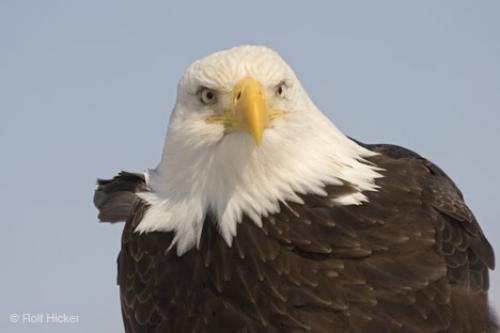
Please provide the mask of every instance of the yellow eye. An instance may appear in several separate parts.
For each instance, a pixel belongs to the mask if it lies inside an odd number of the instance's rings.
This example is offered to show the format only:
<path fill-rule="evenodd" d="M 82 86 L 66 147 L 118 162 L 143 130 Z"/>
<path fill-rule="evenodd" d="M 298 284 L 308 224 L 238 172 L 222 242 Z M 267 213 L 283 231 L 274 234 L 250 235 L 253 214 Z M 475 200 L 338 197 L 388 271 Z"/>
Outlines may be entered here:
<path fill-rule="evenodd" d="M 276 95 L 280 97 L 284 97 L 285 96 L 286 84 L 285 82 L 281 82 L 276 86 L 275 91 Z"/>
<path fill-rule="evenodd" d="M 208 105 L 215 103 L 216 99 L 216 93 L 214 90 L 207 88 L 201 88 L 199 95 L 200 95 L 200 100 L 203 104 Z"/>

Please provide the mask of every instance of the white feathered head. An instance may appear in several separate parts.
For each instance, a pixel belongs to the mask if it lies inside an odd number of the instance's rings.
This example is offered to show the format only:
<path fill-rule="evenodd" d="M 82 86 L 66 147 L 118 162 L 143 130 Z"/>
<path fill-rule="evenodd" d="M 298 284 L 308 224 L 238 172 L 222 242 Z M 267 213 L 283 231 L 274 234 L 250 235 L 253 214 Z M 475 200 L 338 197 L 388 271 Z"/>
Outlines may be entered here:
<path fill-rule="evenodd" d="M 161 231 L 172 231 L 176 233 L 173 244 L 180 255 L 195 246 L 199 241 L 207 211 L 216 217 L 221 234 L 229 246 L 236 235 L 238 223 L 245 213 L 258 225 L 262 225 L 262 218 L 279 211 L 279 202 L 301 202 L 299 194 L 310 193 L 324 195 L 324 185 L 348 182 L 359 188 L 359 193 L 339 200 L 339 204 L 358 204 L 366 200 L 361 191 L 374 189 L 373 179 L 377 176 L 376 170 L 363 162 L 363 158 L 372 154 L 347 138 L 314 106 L 293 71 L 275 51 L 263 46 L 241 46 L 215 53 L 192 64 L 186 71 L 178 85 L 177 101 L 170 120 L 162 159 L 157 168 L 146 172 L 146 179 L 151 192 L 140 194 L 151 206 L 136 230 L 140 232 Z"/>

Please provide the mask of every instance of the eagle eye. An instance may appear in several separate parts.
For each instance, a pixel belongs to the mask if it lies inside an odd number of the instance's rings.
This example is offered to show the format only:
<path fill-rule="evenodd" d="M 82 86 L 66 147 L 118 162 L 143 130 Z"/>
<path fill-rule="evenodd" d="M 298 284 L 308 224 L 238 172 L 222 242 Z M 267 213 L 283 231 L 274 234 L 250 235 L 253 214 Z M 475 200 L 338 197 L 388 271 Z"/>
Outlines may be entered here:
<path fill-rule="evenodd" d="M 216 102 L 216 93 L 213 89 L 205 88 L 207 87 L 202 87 L 199 92 L 200 100 L 204 105 L 210 105 Z"/>
<path fill-rule="evenodd" d="M 276 95 L 280 97 L 284 97 L 285 95 L 285 91 L 287 86 L 285 82 L 283 81 L 276 86 L 275 91 Z"/>

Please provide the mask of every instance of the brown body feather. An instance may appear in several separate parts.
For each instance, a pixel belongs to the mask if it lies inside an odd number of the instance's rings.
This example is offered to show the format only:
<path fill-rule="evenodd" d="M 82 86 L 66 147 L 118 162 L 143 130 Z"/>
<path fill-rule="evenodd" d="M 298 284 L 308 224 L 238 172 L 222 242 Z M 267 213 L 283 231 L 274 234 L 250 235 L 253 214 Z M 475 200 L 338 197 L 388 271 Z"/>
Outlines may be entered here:
<path fill-rule="evenodd" d="M 171 233 L 154 232 L 141 235 L 133 232 L 148 207 L 133 193 L 146 190 L 144 179 L 139 175 L 123 173 L 109 181 L 100 181 L 95 197 L 102 221 L 126 220 L 118 263 L 118 282 L 120 286 L 122 310 L 126 332 L 313 332 L 317 333 L 354 332 L 496 332 L 497 328 L 489 309 L 487 299 L 489 269 L 494 265 L 493 251 L 454 183 L 436 166 L 412 152 L 395 146 L 383 145 L 368 145 L 379 154 L 370 160 L 384 170 L 384 177 L 377 180 L 378 192 L 365 192 L 370 202 L 357 206 L 342 206 L 334 204 L 334 199 L 353 190 L 349 184 L 327 187 L 328 196 L 303 195 L 304 204 L 284 203 L 278 213 L 263 219 L 262 229 L 245 217 L 239 225 L 232 247 L 228 247 L 219 234 L 212 216 L 206 216 L 199 250 L 193 249 L 181 257 L 168 250 L 173 237 Z"/>

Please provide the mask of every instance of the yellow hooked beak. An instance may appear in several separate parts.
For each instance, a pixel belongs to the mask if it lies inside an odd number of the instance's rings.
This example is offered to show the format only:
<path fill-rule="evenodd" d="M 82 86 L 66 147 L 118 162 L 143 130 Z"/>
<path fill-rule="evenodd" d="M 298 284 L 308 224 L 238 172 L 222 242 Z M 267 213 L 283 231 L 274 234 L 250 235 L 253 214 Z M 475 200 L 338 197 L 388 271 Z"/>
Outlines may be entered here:
<path fill-rule="evenodd" d="M 235 129 L 240 129 L 247 130 L 253 137 L 257 145 L 261 144 L 264 130 L 269 120 L 269 109 L 266 102 L 266 98 L 264 90 L 261 84 L 253 78 L 245 78 L 238 82 L 233 89 L 233 106 L 232 110 L 233 120 L 233 125 Z"/>

